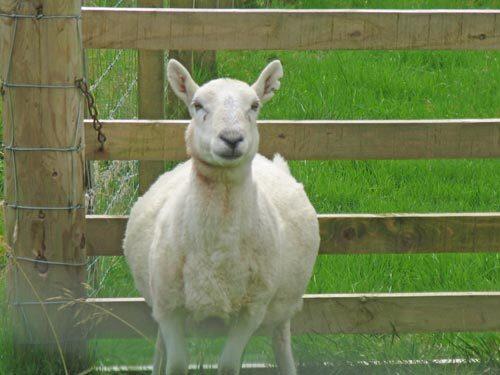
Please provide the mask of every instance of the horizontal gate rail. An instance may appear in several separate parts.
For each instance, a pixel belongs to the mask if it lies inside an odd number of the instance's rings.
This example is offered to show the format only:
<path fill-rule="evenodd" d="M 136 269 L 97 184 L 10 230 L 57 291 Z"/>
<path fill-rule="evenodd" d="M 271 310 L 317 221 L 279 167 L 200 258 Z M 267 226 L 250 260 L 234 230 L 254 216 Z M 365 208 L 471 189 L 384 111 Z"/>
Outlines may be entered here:
<path fill-rule="evenodd" d="M 388 334 L 413 333 L 500 331 L 500 292 L 440 292 L 436 293 L 385 293 L 304 295 L 304 308 L 292 321 L 292 330 L 294 334 L 312 333 L 327 334 L 341 333 Z M 85 300 L 79 300 L 69 304 L 66 308 L 73 309 L 80 324 L 86 324 L 91 338 L 120 338 L 155 337 L 157 328 L 149 307 L 142 298 L 94 298 Z M 190 330 L 198 335 L 214 335 L 225 334 L 219 322 L 213 321 L 210 326 L 206 325 Z M 45 306 L 52 318 L 56 319 L 63 309 L 57 304 L 50 303 Z M 23 309 L 39 309 L 38 304 L 27 304 Z"/>
<path fill-rule="evenodd" d="M 452 120 L 305 120 L 299 121 L 289 120 L 259 121 L 260 141 L 260 152 L 268 156 L 278 152 L 288 159 L 293 160 L 362 159 L 412 159 L 453 158 L 500 158 L 500 119 L 456 119 Z M 91 121 L 86 120 L 86 158 L 94 160 L 182 160 L 186 158 L 184 136 L 185 128 L 188 122 L 184 120 L 109 120 L 103 121 L 107 141 L 104 153 L 99 150 L 99 144 L 91 127 Z"/>
<path fill-rule="evenodd" d="M 340 254 L 389 253 L 490 252 L 500 252 L 500 213 L 491 213 L 401 214 L 328 214 L 318 215 L 320 226 L 321 239 L 320 254 Z M 87 215 L 87 251 L 89 256 L 103 255 L 108 256 L 122 255 L 122 244 L 127 220 L 127 216 L 111 216 Z"/>
<path fill-rule="evenodd" d="M 83 41 L 86 48 L 185 50 L 318 50 L 341 49 L 451 49 L 500 49 L 500 10 L 391 10 L 347 9 L 314 10 L 254 9 L 197 9 L 103 8 L 83 7 Z"/>

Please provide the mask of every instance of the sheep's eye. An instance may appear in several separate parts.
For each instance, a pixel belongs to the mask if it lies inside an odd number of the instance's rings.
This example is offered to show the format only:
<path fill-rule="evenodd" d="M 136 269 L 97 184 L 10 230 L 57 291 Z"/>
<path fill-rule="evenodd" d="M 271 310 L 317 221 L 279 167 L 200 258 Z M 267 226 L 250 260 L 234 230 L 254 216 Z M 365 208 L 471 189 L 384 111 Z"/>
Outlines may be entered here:
<path fill-rule="evenodd" d="M 253 102 L 251 106 L 251 110 L 256 111 L 259 109 L 259 102 L 255 101 L 256 102 Z"/>
<path fill-rule="evenodd" d="M 199 111 L 199 110 L 203 109 L 203 106 L 198 102 L 194 102 L 193 105 L 195 109 L 195 111 Z"/>

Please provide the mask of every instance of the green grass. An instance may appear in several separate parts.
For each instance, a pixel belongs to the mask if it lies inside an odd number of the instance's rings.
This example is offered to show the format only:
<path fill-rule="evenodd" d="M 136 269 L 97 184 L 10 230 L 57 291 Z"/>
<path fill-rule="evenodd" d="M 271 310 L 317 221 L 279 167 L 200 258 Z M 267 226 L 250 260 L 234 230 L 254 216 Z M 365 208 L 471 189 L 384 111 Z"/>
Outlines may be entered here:
<path fill-rule="evenodd" d="M 218 74 L 252 82 L 269 60 L 278 58 L 283 62 L 285 73 L 279 93 L 263 109 L 261 119 L 391 119 L 500 117 L 500 52 L 349 51 L 333 52 L 272 52 L 223 52 L 218 54 Z M 421 212 L 500 211 L 500 160 L 415 160 L 409 161 L 357 161 L 291 162 L 292 172 L 303 183 L 317 211 L 322 213 L 375 212 Z M 424 255 L 344 255 L 319 257 L 308 291 L 315 293 L 340 292 L 476 291 L 500 290 L 500 256 L 496 254 L 428 254 Z M 299 361 L 331 361 L 339 364 L 339 373 L 350 373 L 341 364 L 348 360 L 418 359 L 447 358 L 479 358 L 482 362 L 481 371 L 475 367 L 444 367 L 440 370 L 425 366 L 413 370 L 403 369 L 398 373 L 474 373 L 498 369 L 500 365 L 500 335 L 491 333 L 476 334 L 358 335 L 307 336 L 294 338 L 294 350 Z M 115 113 L 116 118 L 136 117 L 135 52 L 125 51 L 95 93 L 104 118 L 110 115 L 122 95 L 130 88 L 130 93 Z M 247 1 L 246 6 L 286 6 L 299 8 L 354 7 L 383 8 L 500 8 L 500 1 L 329 1 L 325 0 L 273 1 Z M 151 362 L 153 348 L 142 340 L 102 340 L 95 344 L 97 362 L 105 364 L 142 364 Z M 95 295 L 105 297 L 138 296 L 123 258 L 108 258 L 98 262 L 99 283 L 93 283 Z M 115 214 L 127 213 L 134 194 L 135 179 L 124 181 L 114 177 L 98 194 L 97 211 Z M 195 339 L 190 344 L 196 362 L 213 362 L 223 342 Z M 95 81 L 116 55 L 116 51 L 89 51 L 89 74 Z M 247 362 L 272 360 L 267 340 L 258 337 L 252 341 L 245 358 Z M 8 373 L 6 365 L 10 351 L 0 351 L 0 373 Z M 202 72 L 194 72 L 199 83 L 209 79 Z M 0 334 L 0 345 L 8 345 L 8 334 Z M 131 164 L 125 168 L 127 176 L 133 176 L 135 166 Z M 0 304 L 0 326 L 5 323 L 4 307 Z M 112 170 L 112 163 L 99 163 L 101 170 Z M 369 373 L 396 373 L 384 367 Z M 6 261 L 0 256 L 0 270 Z M 121 197 L 110 205 L 113 196 Z M 5 278 L 0 272 L 0 286 Z"/>

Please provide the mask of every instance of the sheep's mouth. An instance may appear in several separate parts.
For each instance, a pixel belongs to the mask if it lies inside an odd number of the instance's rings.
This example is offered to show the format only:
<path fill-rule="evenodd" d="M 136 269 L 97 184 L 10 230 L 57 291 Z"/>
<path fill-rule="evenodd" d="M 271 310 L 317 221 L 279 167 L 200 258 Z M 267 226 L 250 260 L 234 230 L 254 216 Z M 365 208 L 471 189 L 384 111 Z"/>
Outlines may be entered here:
<path fill-rule="evenodd" d="M 221 158 L 227 160 L 234 160 L 239 159 L 242 155 L 242 153 L 238 151 L 234 150 L 230 152 L 218 153 L 216 154 Z"/>

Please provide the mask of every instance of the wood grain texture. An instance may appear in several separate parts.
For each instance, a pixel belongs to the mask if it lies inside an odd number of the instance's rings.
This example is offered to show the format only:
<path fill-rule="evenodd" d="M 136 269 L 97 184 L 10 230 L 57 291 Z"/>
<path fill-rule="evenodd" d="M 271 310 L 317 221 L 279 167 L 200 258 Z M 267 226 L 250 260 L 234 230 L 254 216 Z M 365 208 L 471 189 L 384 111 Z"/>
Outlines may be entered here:
<path fill-rule="evenodd" d="M 138 118 L 163 119 L 165 116 L 165 70 L 164 51 L 154 51 L 138 50 Z M 139 166 L 139 195 L 144 194 L 150 186 L 164 171 L 164 161 L 140 161 Z M 138 0 L 137 5 L 140 7 L 150 7 L 163 8 L 163 0 Z"/>
<path fill-rule="evenodd" d="M 75 264 L 85 263 L 85 220 L 83 182 L 84 178 L 84 153 L 82 148 L 72 152 L 38 151 L 14 151 L 5 149 L 5 200 L 10 205 L 29 206 L 25 209 L 7 206 L 5 233 L 7 243 L 17 257 Z M 16 22 L 11 18 L 0 17 L 1 57 L 2 76 L 8 84 L 64 84 L 72 86 L 83 75 L 81 37 L 77 19 L 43 19 L 25 18 L 17 20 L 16 38 L 11 40 Z M 82 144 L 83 101 L 81 94 L 75 87 L 65 88 L 6 87 L 3 116 L 4 144 L 23 148 L 64 148 Z M 54 298 L 69 293 L 78 298 L 85 296 L 84 282 L 86 275 L 86 267 L 35 263 L 20 259 L 12 262 L 8 281 L 10 302 L 14 304 L 41 299 Z M 19 316 L 19 326 L 14 329 L 16 340 L 22 344 L 42 344 L 47 352 L 56 351 L 55 339 L 43 311 L 39 308 L 23 315 L 20 308 L 13 309 Z M 0 12 L 36 15 L 39 8 L 45 15 L 80 15 L 80 0 L 50 0 L 34 1 L 0 1 Z M 85 360 L 86 344 L 75 327 L 73 314 L 64 312 L 57 322 L 58 338 L 69 361 Z M 46 209 L 46 207 L 67 207 L 81 204 L 81 209 Z M 13 45 L 10 75 L 7 71 L 9 51 Z M 43 207 L 36 210 L 28 207 Z"/>
<path fill-rule="evenodd" d="M 321 239 L 320 254 L 403 253 L 480 252 L 500 252 L 500 213 L 458 213 L 452 214 L 337 214 L 318 215 Z M 122 255 L 122 243 L 128 216 L 97 216 L 87 216 L 87 247 L 90 255 Z"/>
<path fill-rule="evenodd" d="M 298 10 L 268 9 L 264 10 L 246 9 L 211 10 L 179 9 L 143 9 L 83 8 L 84 40 L 86 48 L 112 48 L 202 50 L 319 50 L 342 49 L 451 49 L 500 49 L 500 34 L 497 28 L 500 10 L 368 10 L 356 9 Z"/>
<path fill-rule="evenodd" d="M 296 315 L 292 322 L 292 333 L 297 335 L 306 333 L 327 334 L 345 333 L 350 334 L 391 334 L 414 333 L 500 331 L 500 292 L 445 292 L 441 293 L 391 293 L 357 294 L 332 294 L 304 295 L 304 309 Z M 157 325 L 151 317 L 151 311 L 142 298 L 102 298 L 86 300 L 83 307 L 86 314 L 94 314 L 97 318 L 89 328 L 89 336 L 101 338 L 135 338 L 140 336 L 137 331 L 148 337 L 156 337 Z M 225 333 L 225 328 L 213 322 L 210 326 L 204 325 L 189 329 L 192 333 L 199 335 L 217 336 Z M 115 317 L 117 316 L 135 328 L 136 332 Z M 268 334 L 261 329 L 257 334 Z"/>
<path fill-rule="evenodd" d="M 333 254 L 390 253 L 441 253 L 458 252 L 462 253 L 471 252 L 500 252 L 500 213 L 446 213 L 444 214 L 355 214 L 319 215 L 321 239 L 321 252 Z"/>
<path fill-rule="evenodd" d="M 260 152 L 268 157 L 280 152 L 286 159 L 295 160 L 362 159 L 414 159 L 453 158 L 500 158 L 500 119 L 453 119 L 451 120 L 343 120 L 339 121 L 319 120 L 310 120 L 296 121 L 291 120 L 259 121 L 260 143 Z M 182 160 L 186 158 L 184 139 L 184 131 L 188 122 L 184 120 L 149 121 L 145 120 L 110 120 L 103 121 L 108 139 L 105 151 L 100 153 L 95 137 L 91 131 L 87 131 L 86 144 L 86 155 L 87 159 L 144 160 Z M 91 128 L 88 121 L 86 127 Z"/>

